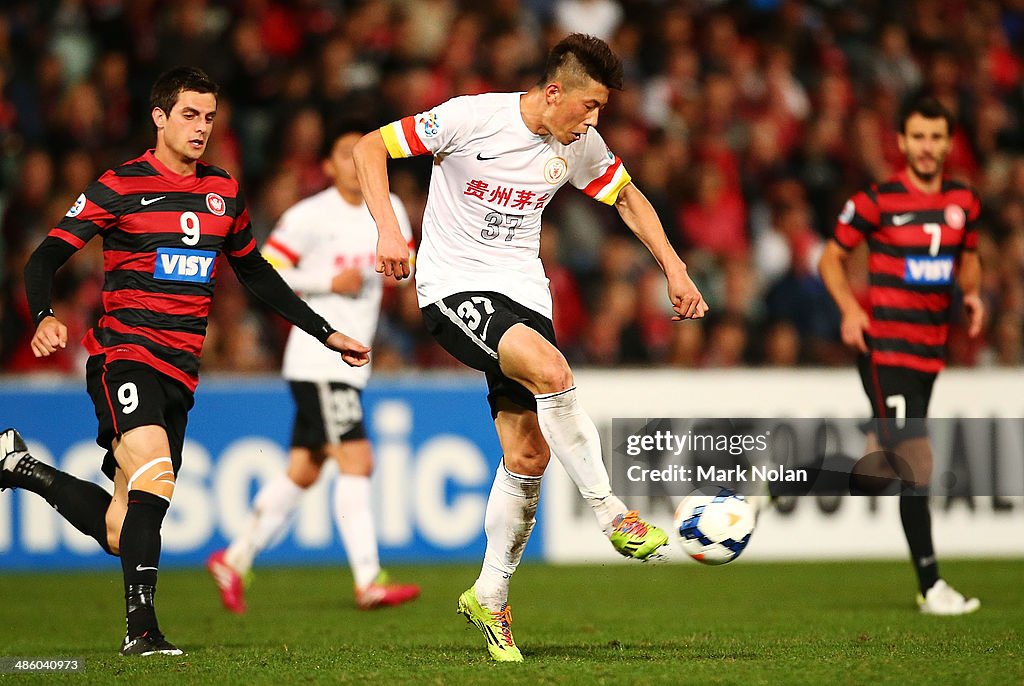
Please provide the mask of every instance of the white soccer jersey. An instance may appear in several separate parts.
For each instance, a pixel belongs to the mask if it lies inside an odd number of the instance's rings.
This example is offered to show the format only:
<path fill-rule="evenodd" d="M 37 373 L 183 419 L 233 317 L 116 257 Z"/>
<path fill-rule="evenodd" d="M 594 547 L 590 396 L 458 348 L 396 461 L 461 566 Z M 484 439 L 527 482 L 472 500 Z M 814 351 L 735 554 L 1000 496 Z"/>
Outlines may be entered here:
<path fill-rule="evenodd" d="M 611 205 L 631 178 L 595 129 L 573 144 L 563 146 L 554 137 L 536 135 L 526 127 L 520 112 L 520 93 L 492 93 L 454 98 L 426 112 L 388 124 L 379 129 L 391 158 L 428 154 L 435 156 L 417 260 L 417 292 L 421 308 L 452 294 L 465 291 L 495 291 L 551 318 L 551 297 L 539 253 L 542 210 L 567 181 L 598 201 Z"/>
<path fill-rule="evenodd" d="M 346 202 L 333 186 L 297 203 L 283 214 L 261 252 L 279 272 L 284 280 L 336 329 L 368 345 L 372 344 L 377 324 L 383 287 L 383 277 L 375 271 L 377 234 L 376 226 L 365 204 L 353 205 Z M 354 368 L 344 363 L 339 355 L 299 329 L 292 326 L 284 354 L 283 377 L 297 381 L 340 381 L 357 388 L 364 388 L 370 376 L 370 365 Z M 351 267 L 359 268 L 363 276 L 362 288 L 357 294 L 341 295 L 331 293 L 331 281 L 336 274 Z M 391 198 L 402 231 L 412 247 L 412 234 L 407 215 L 400 200 L 393 194 Z"/>

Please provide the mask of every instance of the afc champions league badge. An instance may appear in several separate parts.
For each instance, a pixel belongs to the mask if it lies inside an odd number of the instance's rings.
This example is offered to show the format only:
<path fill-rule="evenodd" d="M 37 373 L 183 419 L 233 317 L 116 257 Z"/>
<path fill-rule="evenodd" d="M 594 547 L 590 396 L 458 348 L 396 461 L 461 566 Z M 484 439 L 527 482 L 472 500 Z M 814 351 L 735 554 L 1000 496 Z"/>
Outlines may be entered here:
<path fill-rule="evenodd" d="M 856 207 L 854 201 L 850 198 L 845 204 L 839 216 L 839 221 L 844 224 L 849 224 L 854 218 L 856 211 Z"/>
<path fill-rule="evenodd" d="M 966 214 L 963 208 L 957 205 L 948 205 L 944 211 L 944 219 L 946 225 L 955 230 L 960 230 L 964 228 L 966 221 Z"/>
<path fill-rule="evenodd" d="M 217 216 L 222 216 L 225 214 L 226 204 L 222 196 L 216 193 L 207 193 L 206 202 L 208 208 L 211 213 Z"/>
<path fill-rule="evenodd" d="M 437 113 L 433 111 L 430 111 L 419 117 L 417 121 L 422 128 L 424 137 L 433 137 L 439 133 L 439 122 Z"/>
<path fill-rule="evenodd" d="M 567 162 L 563 157 L 557 156 L 550 159 L 545 163 L 543 173 L 545 181 L 550 184 L 556 184 L 562 181 L 567 172 Z"/>
<path fill-rule="evenodd" d="M 75 217 L 82 212 L 86 205 L 87 200 L 84 193 L 79 195 L 75 202 L 66 213 L 66 216 L 71 218 Z"/>

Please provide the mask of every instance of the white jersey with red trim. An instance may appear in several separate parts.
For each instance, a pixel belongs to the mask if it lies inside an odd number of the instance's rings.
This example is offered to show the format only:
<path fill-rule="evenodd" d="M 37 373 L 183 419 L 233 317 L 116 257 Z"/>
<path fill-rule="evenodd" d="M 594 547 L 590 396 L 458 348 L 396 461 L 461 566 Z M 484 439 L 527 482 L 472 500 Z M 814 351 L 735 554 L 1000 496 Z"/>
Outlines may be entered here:
<path fill-rule="evenodd" d="M 336 329 L 368 345 L 372 344 L 377 325 L 383 288 L 383 277 L 375 271 L 377 232 L 374 222 L 364 203 L 353 205 L 347 202 L 333 186 L 299 202 L 284 213 L 262 249 L 263 254 L 279 272 L 284 280 Z M 370 365 L 354 368 L 344 363 L 338 354 L 294 326 L 290 332 L 284 355 L 283 377 L 297 381 L 340 381 L 357 388 L 364 388 L 370 376 Z M 330 292 L 333 276 L 349 268 L 359 268 L 363 278 L 362 288 L 355 294 L 341 295 Z M 412 248 L 412 231 L 403 205 L 396 195 L 390 197 L 403 233 Z"/>
<path fill-rule="evenodd" d="M 496 291 L 551 318 L 551 296 L 539 254 L 542 211 L 557 190 L 568 182 L 599 201 L 612 205 L 631 177 L 594 128 L 574 144 L 564 145 L 551 136 L 536 135 L 525 126 L 520 110 L 520 93 L 492 93 L 454 98 L 430 110 L 383 126 L 380 131 L 391 158 L 432 154 L 435 158 L 423 222 L 416 277 L 419 304 L 421 308 L 460 291 Z"/>

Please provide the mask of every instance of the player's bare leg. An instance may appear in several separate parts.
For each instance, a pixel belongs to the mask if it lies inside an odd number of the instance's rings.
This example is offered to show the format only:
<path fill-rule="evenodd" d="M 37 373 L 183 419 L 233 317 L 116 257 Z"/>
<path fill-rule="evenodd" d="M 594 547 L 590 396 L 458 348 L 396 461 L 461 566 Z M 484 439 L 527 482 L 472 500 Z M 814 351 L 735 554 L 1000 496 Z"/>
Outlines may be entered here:
<path fill-rule="evenodd" d="M 123 471 L 119 467 L 115 469 L 114 480 L 114 492 L 106 511 L 105 516 L 106 533 L 108 546 L 112 554 L 119 554 L 121 532 L 128 507 L 128 494 L 127 479 Z"/>
<path fill-rule="evenodd" d="M 577 399 L 572 372 L 564 357 L 554 346 L 536 331 L 522 324 L 516 324 L 510 328 L 500 340 L 497 353 L 502 372 L 525 386 L 536 397 L 538 424 L 544 438 L 594 512 L 600 526 L 620 554 L 642 560 L 650 558 L 669 540 L 664 532 L 640 519 L 635 511 L 628 511 L 624 504 L 612 491 L 608 474 L 603 461 L 599 434 L 596 427 Z"/>
<path fill-rule="evenodd" d="M 119 536 L 119 546 L 125 588 L 127 629 L 121 651 L 122 655 L 181 655 L 181 651 L 166 640 L 159 628 L 154 606 L 161 546 L 161 525 L 172 498 L 175 480 L 170 448 L 165 430 L 161 426 L 147 425 L 129 430 L 114 441 L 113 452 L 119 468 L 126 478 L 115 480 L 115 490 L 124 489 L 127 505 Z"/>
<path fill-rule="evenodd" d="M 419 597 L 420 588 L 413 584 L 402 584 L 391 581 L 386 572 L 380 568 L 376 531 L 372 510 L 371 481 L 373 457 L 370 441 L 364 438 L 326 446 L 325 451 L 338 465 L 339 473 L 334 485 L 332 497 L 334 516 L 354 578 L 356 605 L 365 610 L 399 605 Z"/>
<path fill-rule="evenodd" d="M 865 454 L 853 468 L 852 473 L 857 479 L 856 485 L 864 486 L 866 491 L 881 490 L 896 480 L 905 486 L 927 488 L 931 478 L 933 463 L 929 440 L 925 437 L 914 438 L 903 441 L 893 449 L 886 450 L 880 443 L 875 432 L 871 431 L 866 434 Z M 872 482 L 880 488 L 870 488 Z"/>

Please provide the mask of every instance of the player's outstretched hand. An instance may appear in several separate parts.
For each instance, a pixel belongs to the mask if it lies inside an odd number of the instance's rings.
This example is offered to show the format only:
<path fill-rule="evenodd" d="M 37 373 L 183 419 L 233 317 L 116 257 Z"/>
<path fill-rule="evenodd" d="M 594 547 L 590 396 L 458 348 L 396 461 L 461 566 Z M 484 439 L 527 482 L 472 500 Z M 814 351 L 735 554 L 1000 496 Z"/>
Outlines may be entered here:
<path fill-rule="evenodd" d="M 865 331 L 869 328 L 870 320 L 868 316 L 861 307 L 857 306 L 852 309 L 843 313 L 841 325 L 841 336 L 844 344 L 857 350 L 862 353 L 867 353 L 868 349 L 864 336 Z"/>
<path fill-rule="evenodd" d="M 381 231 L 377 244 L 376 272 L 401 280 L 410 276 L 411 271 L 409 247 L 406 241 L 398 231 L 393 233 Z"/>
<path fill-rule="evenodd" d="M 56 318 L 52 316 L 47 316 L 40 322 L 30 344 L 35 357 L 46 357 L 60 349 L 66 348 L 68 335 L 66 326 Z"/>
<path fill-rule="evenodd" d="M 340 332 L 333 332 L 326 342 L 326 346 L 340 353 L 342 358 L 349 366 L 356 367 L 360 367 L 366 365 L 369 361 L 369 353 L 371 348 Z"/>
<path fill-rule="evenodd" d="M 963 300 L 965 311 L 967 315 L 968 333 L 969 337 L 974 338 L 978 336 L 981 332 L 984 321 L 985 311 L 984 304 L 979 294 L 974 293 L 964 295 Z"/>
<path fill-rule="evenodd" d="M 694 283 L 685 271 L 668 278 L 668 293 L 673 309 L 677 313 L 671 320 L 678 321 L 689 319 L 699 319 L 704 317 L 709 307 Z"/>

